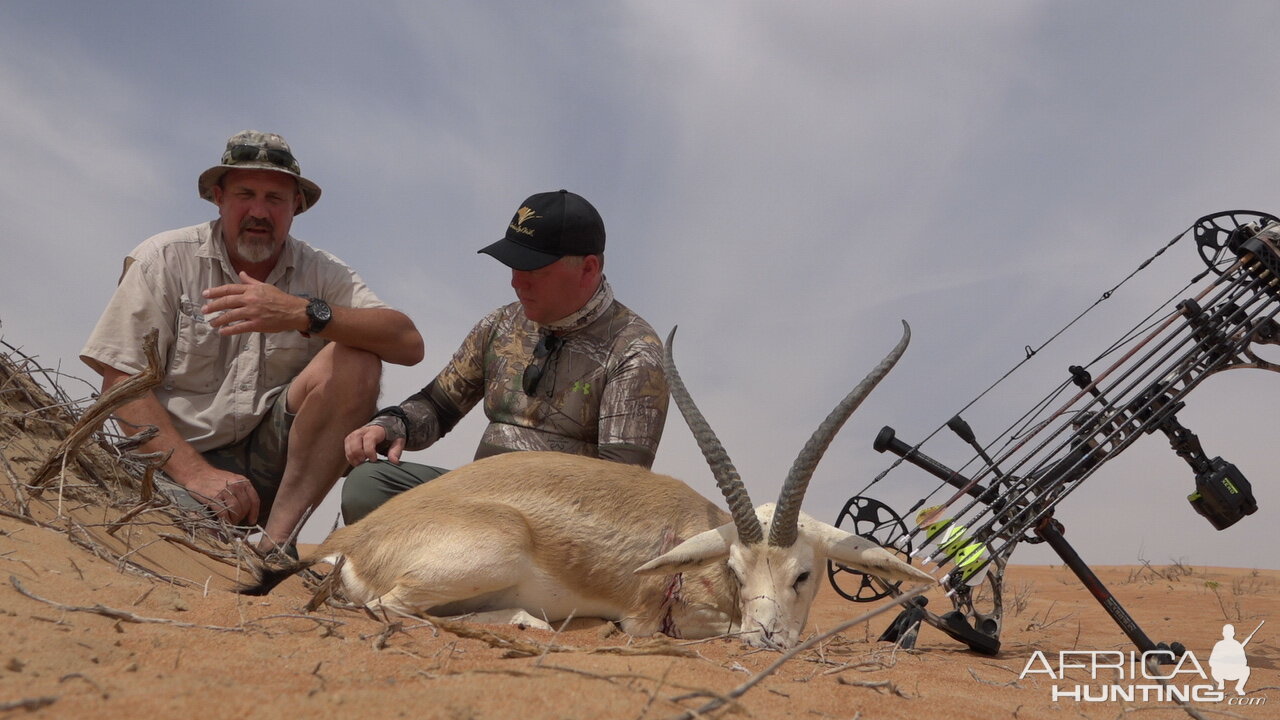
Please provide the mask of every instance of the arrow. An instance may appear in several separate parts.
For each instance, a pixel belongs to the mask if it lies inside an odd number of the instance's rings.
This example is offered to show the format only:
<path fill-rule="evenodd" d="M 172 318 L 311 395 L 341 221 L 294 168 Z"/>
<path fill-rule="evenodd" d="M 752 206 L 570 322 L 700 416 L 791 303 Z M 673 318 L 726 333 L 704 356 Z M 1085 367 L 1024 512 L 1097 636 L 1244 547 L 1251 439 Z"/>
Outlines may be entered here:
<path fill-rule="evenodd" d="M 1032 432 L 1028 433 L 1011 448 L 1004 452 L 1003 457 L 1011 457 L 1059 417 L 1063 416 L 1085 395 L 1096 391 L 1100 383 L 1125 364 L 1140 350 L 1181 318 L 1181 314 L 1173 313 L 1151 332 L 1139 341 L 1121 357 L 1103 371 L 1086 386 L 1080 389 L 1074 396 L 1052 413 Z M 977 473 L 968 483 L 963 486 L 944 503 L 922 511 L 917 517 L 919 523 L 936 524 L 935 518 L 962 497 L 971 492 L 981 479 L 984 473 Z M 1253 261 L 1252 254 L 1239 259 L 1191 300 L 1198 302 L 1238 269 Z M 990 465 L 993 471 L 995 465 Z"/>
<path fill-rule="evenodd" d="M 927 560 L 940 565 L 947 559 L 951 560 L 959 572 L 961 582 L 971 587 L 979 584 L 985 579 L 991 553 L 986 545 L 969 537 L 965 526 L 957 524 L 951 518 L 931 523 L 925 529 L 926 543 L 916 555 L 932 544 L 937 549 Z M 942 508 L 924 508 L 917 513 L 916 519 L 918 523 L 936 513 Z"/>

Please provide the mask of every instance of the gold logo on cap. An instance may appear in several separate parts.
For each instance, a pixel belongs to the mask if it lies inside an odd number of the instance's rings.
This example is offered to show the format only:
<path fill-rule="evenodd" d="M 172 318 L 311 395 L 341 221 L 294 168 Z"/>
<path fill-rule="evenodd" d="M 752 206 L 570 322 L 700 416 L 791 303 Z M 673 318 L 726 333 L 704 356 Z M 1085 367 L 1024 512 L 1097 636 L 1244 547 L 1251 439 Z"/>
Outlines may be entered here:
<path fill-rule="evenodd" d="M 522 225 L 528 220 L 540 218 L 542 216 L 537 216 L 533 210 L 527 207 L 521 207 L 517 212 L 517 224 Z"/>
<path fill-rule="evenodd" d="M 542 217 L 535 214 L 535 211 L 527 207 L 522 206 L 517 212 L 515 218 L 515 222 L 509 225 L 510 229 L 516 232 L 532 236 L 535 232 L 530 228 L 523 227 L 524 223 L 533 219 L 538 219 Z"/>

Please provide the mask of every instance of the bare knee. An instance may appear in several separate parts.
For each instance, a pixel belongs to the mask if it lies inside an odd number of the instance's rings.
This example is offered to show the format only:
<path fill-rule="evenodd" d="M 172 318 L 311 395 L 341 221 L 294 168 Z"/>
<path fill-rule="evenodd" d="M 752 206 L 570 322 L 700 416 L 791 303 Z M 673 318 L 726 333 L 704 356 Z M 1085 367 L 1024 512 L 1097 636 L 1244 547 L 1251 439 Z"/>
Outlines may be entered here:
<path fill-rule="evenodd" d="M 370 404 L 376 402 L 382 373 L 382 362 L 377 354 L 343 345 L 334 344 L 333 371 L 330 377 L 342 384 L 351 384 L 355 395 L 368 396 Z"/>
<path fill-rule="evenodd" d="M 373 413 L 379 392 L 382 369 L 381 359 L 374 353 L 342 345 L 331 343 L 324 348 L 303 371 L 290 387 L 289 406 L 294 412 L 313 411 L 318 403 L 326 413 L 345 418 L 350 417 L 363 422 Z"/>

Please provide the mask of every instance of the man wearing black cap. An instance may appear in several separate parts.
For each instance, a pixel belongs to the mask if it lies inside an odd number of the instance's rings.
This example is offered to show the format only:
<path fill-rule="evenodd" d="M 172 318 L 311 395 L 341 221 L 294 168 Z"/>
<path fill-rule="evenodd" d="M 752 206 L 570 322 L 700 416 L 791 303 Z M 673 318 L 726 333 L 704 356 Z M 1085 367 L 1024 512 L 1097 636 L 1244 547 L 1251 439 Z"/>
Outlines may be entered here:
<path fill-rule="evenodd" d="M 410 318 L 379 300 L 354 271 L 332 256 L 290 236 L 293 218 L 316 204 L 322 190 L 303 176 L 288 144 L 277 134 L 245 131 L 230 137 L 220 163 L 200 174 L 198 194 L 218 206 L 218 220 L 155 235 L 130 252 L 112 298 L 80 356 L 103 377 L 103 392 L 147 366 L 141 338 L 157 328 L 163 377 L 160 386 L 117 412 L 129 426 L 156 426 L 159 434 L 143 447 L 149 451 L 173 451 L 163 471 L 176 483 L 161 486 L 176 502 L 192 509 L 206 507 L 226 522 L 263 525 L 265 550 L 286 543 L 310 507 L 318 505 L 346 467 L 342 439 L 375 409 L 383 360 L 413 366 L 423 357 L 423 341 Z"/>
<path fill-rule="evenodd" d="M 482 401 L 489 422 L 475 455 L 476 459 L 509 451 L 552 450 L 651 467 L 665 422 L 668 396 L 660 339 L 647 322 L 616 300 L 603 273 L 604 225 L 596 209 L 581 196 L 562 190 L 532 195 L 516 210 L 503 239 L 480 250 L 510 267 L 517 301 L 498 309 L 477 323 L 445 369 L 425 388 L 398 405 L 381 410 L 370 423 L 346 436 L 346 457 L 354 467 L 343 487 L 342 508 L 345 521 L 350 525 L 394 495 L 438 476 L 444 469 L 400 461 L 402 451 L 426 448 L 450 431 L 471 408 Z M 382 452 L 389 461 L 377 461 Z"/>

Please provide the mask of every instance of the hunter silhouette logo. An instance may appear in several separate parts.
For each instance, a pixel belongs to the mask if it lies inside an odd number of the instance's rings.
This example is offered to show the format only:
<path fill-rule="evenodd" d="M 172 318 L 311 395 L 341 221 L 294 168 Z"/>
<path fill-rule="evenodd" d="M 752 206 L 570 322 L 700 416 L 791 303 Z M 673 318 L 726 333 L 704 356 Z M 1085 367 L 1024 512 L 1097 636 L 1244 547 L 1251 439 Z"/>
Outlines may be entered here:
<path fill-rule="evenodd" d="M 1235 627 L 1231 624 L 1224 624 L 1222 631 L 1222 639 L 1215 644 L 1208 661 L 1213 679 L 1217 682 L 1219 690 L 1225 690 L 1225 683 L 1229 680 L 1236 681 L 1235 690 L 1238 696 L 1245 695 L 1244 687 L 1250 673 L 1244 649 L 1265 622 L 1264 619 L 1244 641 L 1236 641 L 1235 636 Z"/>
<path fill-rule="evenodd" d="M 1244 649 L 1263 626 L 1265 619 L 1242 641 L 1235 640 L 1235 628 L 1231 623 L 1222 626 L 1222 639 L 1213 648 L 1207 662 L 1208 672 L 1194 652 L 1187 650 L 1179 656 L 1164 648 L 1143 651 L 1093 650 L 1058 651 L 1056 658 L 1039 650 L 1034 651 L 1018 679 L 1042 674 L 1053 683 L 1050 687 L 1053 702 L 1073 701 L 1078 703 L 1156 701 L 1223 703 L 1233 706 L 1261 706 L 1267 704 L 1268 697 L 1257 695 L 1246 697 L 1245 688 L 1250 672 Z M 1235 681 L 1234 694 L 1227 689 L 1228 681 Z"/>
<path fill-rule="evenodd" d="M 534 236 L 534 229 L 523 226 L 528 220 L 539 219 L 543 216 L 536 215 L 534 210 L 524 206 L 522 206 L 516 213 L 512 223 L 509 226 L 511 230 L 525 235 Z"/>

